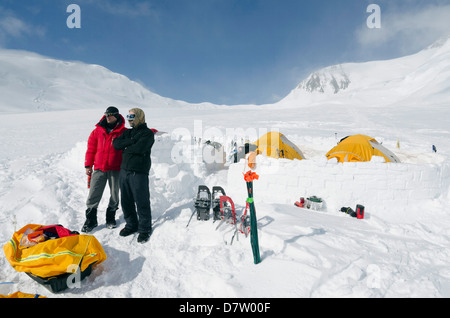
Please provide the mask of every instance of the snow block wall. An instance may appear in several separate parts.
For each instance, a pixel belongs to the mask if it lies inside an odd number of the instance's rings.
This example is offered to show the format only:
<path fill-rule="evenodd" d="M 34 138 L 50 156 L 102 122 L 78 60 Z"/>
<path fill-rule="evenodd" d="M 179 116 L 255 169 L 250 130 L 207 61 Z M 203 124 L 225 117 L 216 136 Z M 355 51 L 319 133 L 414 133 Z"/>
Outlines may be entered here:
<path fill-rule="evenodd" d="M 174 161 L 173 155 L 180 152 L 175 152 L 178 141 L 171 138 L 170 134 L 155 134 L 155 142 L 152 148 L 151 156 L 152 164 L 149 177 L 150 181 L 150 187 L 152 211 L 156 218 L 159 214 L 167 210 L 174 205 L 185 199 L 190 199 L 194 198 L 198 184 L 200 183 L 202 171 L 198 169 L 198 166 L 190 163 L 182 163 Z M 180 156 L 185 155 L 181 152 Z"/>
<path fill-rule="evenodd" d="M 169 134 L 165 133 L 159 133 L 154 135 L 155 141 L 153 145 L 151 155 L 152 163 L 168 163 L 172 162 L 171 155 L 172 150 L 174 146 L 174 142 Z"/>
<path fill-rule="evenodd" d="M 370 162 L 352 163 L 339 163 L 334 160 L 299 160 L 275 159 L 257 155 L 257 167 L 255 172 L 259 174 L 259 180 L 254 181 L 254 193 L 255 203 L 292 204 L 301 197 L 307 198 L 314 195 L 324 200 L 323 210 L 330 211 L 338 211 L 342 207 L 350 207 L 354 209 L 358 203 L 365 206 L 366 212 L 381 215 L 400 213 L 409 213 L 411 208 L 424 208 L 424 203 L 449 195 L 450 164 L 422 164 L 388 163 L 380 162 L 380 156 Z M 236 204 L 245 205 L 246 195 L 246 186 L 243 177 L 243 173 L 249 170 L 242 159 L 239 163 L 233 164 L 229 167 L 228 176 L 228 192 Z"/>

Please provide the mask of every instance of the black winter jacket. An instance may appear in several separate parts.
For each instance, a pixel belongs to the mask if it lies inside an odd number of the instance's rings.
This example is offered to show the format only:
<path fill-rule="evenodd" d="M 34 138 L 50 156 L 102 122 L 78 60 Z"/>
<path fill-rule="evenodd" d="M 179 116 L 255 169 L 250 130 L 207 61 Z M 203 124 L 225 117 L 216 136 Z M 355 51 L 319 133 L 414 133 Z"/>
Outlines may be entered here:
<path fill-rule="evenodd" d="M 149 172 L 151 165 L 151 149 L 154 143 L 154 134 L 152 130 L 148 128 L 146 122 L 132 129 L 128 129 L 120 136 L 114 139 L 113 143 L 113 147 L 118 150 L 122 150 L 122 159 L 121 168 L 130 171 L 149 174 Z"/>

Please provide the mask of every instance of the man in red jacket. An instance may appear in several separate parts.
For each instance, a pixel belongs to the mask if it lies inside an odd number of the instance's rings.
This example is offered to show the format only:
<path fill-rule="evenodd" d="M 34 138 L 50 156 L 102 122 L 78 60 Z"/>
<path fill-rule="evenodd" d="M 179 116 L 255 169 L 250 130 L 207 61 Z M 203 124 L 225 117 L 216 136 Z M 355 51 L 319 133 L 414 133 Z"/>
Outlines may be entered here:
<path fill-rule="evenodd" d="M 86 214 L 86 220 L 81 230 L 83 232 L 90 232 L 98 225 L 97 218 L 97 209 L 105 188 L 107 181 L 110 189 L 110 198 L 106 214 L 106 227 L 111 228 L 116 227 L 115 215 L 119 204 L 119 174 L 122 161 L 122 151 L 115 149 L 112 144 L 113 140 L 118 137 L 126 130 L 125 125 L 125 120 L 116 107 L 109 106 L 104 115 L 90 135 L 88 141 L 85 159 L 86 175 L 92 175 L 89 194 L 86 203 L 87 207 Z"/>

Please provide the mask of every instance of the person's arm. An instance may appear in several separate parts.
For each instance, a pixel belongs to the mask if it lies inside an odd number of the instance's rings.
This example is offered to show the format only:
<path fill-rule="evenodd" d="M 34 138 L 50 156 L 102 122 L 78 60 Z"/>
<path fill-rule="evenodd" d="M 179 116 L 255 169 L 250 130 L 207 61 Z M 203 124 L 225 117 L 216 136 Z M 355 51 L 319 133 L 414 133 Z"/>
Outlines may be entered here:
<path fill-rule="evenodd" d="M 135 141 L 135 142 L 129 145 L 126 150 L 127 153 L 131 153 L 140 155 L 144 155 L 146 153 L 150 152 L 152 146 L 154 142 L 154 133 L 150 130 L 145 130 L 141 132 L 140 132 L 134 136 L 130 139 Z"/>
<path fill-rule="evenodd" d="M 92 168 L 94 164 L 95 159 L 95 155 L 97 151 L 97 139 L 96 134 L 94 129 L 90 135 L 87 144 L 87 149 L 85 157 L 85 163 L 86 173 L 88 173 L 89 168 L 91 173 L 92 172 Z"/>
<path fill-rule="evenodd" d="M 124 132 L 119 136 L 113 139 L 113 147 L 117 150 L 123 150 L 128 147 L 134 143 L 134 141 L 131 137 L 129 131 L 131 131 L 132 130 L 127 130 Z"/>

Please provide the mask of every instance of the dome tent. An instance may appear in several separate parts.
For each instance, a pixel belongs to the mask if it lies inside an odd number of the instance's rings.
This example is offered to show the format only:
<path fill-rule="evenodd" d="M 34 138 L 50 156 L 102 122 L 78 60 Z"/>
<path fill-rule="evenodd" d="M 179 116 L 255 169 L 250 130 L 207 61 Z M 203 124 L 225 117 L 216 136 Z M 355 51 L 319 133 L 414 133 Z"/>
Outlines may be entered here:
<path fill-rule="evenodd" d="M 260 137 L 254 144 L 257 148 L 255 153 L 265 155 L 269 157 L 276 158 L 296 159 L 300 160 L 305 159 L 304 155 L 298 147 L 284 136 L 282 133 L 276 132 L 270 132 Z"/>
<path fill-rule="evenodd" d="M 348 136 L 344 138 L 333 148 L 326 154 L 327 159 L 336 158 L 340 162 L 363 162 L 370 161 L 373 156 L 379 156 L 384 158 L 386 162 L 392 162 L 399 163 L 400 161 L 396 155 L 379 143 L 374 138 L 364 135 L 357 134 L 359 135 Z"/>

